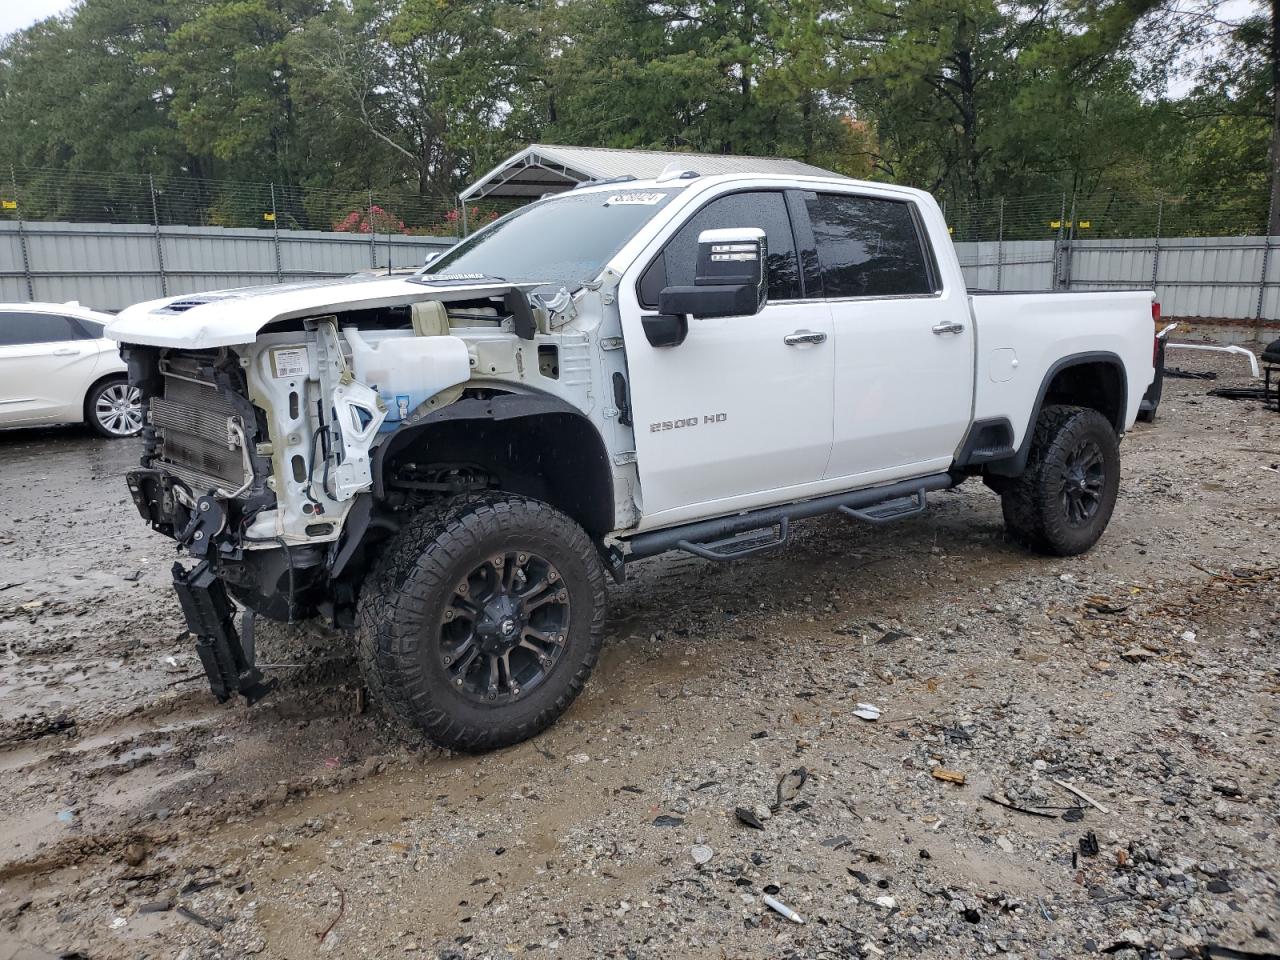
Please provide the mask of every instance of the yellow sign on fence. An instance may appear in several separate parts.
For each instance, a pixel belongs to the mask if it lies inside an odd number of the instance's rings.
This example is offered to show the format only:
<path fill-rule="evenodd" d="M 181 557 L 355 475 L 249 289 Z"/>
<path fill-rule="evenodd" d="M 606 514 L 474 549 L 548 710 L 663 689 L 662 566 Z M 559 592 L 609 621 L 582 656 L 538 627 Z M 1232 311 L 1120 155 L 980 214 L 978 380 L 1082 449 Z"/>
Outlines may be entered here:
<path fill-rule="evenodd" d="M 4 209 L 11 209 L 16 210 L 18 205 L 16 200 L 0 200 L 0 206 Z"/>
<path fill-rule="evenodd" d="M 275 213 L 269 212 L 263 212 L 263 220 L 269 222 L 275 221 L 276 217 Z"/>

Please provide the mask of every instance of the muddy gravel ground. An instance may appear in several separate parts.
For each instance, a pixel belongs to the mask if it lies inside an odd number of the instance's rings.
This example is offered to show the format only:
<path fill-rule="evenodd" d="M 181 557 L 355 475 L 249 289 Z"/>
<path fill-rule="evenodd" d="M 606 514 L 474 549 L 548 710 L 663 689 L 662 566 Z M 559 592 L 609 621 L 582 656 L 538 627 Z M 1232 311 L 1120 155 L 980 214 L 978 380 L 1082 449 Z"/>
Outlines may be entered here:
<path fill-rule="evenodd" d="M 677 555 L 636 564 L 626 585 L 613 587 L 606 652 L 587 691 L 557 726 L 531 742 L 483 756 L 450 755 L 402 739 L 363 705 L 349 639 L 316 626 L 262 629 L 260 655 L 282 687 L 257 707 L 212 702 L 168 584 L 173 547 L 138 521 L 120 480 L 138 448 L 67 429 L 0 434 L 0 958 L 611 957 L 1214 957 L 1210 944 L 1268 957 L 1280 950 L 1276 709 L 1280 678 L 1280 414 L 1205 395 L 1206 381 L 1170 380 L 1157 424 L 1140 426 L 1124 441 L 1121 498 L 1109 531 L 1090 555 L 1066 560 L 1032 557 L 1005 540 L 997 498 L 976 482 L 934 497 L 929 514 L 881 529 L 829 518 L 806 522 L 784 553 L 725 566 Z M 1178 360 L 1237 383 L 1238 361 Z M 795 924 L 764 904 L 770 894 L 804 920 Z M 880 708 L 879 720 L 860 719 L 860 703 Z"/>

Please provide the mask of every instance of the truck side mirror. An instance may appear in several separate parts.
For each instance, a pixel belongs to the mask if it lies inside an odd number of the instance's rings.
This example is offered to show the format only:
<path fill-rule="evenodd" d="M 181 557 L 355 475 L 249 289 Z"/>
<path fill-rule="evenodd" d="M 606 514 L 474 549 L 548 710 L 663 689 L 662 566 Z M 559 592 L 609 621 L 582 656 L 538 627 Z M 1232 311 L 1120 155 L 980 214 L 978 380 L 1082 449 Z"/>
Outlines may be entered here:
<path fill-rule="evenodd" d="M 667 286 L 659 293 L 659 312 L 666 315 L 712 318 L 755 315 L 766 304 L 768 284 L 766 234 L 761 228 L 705 229 L 699 234 L 697 263 L 694 286 Z"/>

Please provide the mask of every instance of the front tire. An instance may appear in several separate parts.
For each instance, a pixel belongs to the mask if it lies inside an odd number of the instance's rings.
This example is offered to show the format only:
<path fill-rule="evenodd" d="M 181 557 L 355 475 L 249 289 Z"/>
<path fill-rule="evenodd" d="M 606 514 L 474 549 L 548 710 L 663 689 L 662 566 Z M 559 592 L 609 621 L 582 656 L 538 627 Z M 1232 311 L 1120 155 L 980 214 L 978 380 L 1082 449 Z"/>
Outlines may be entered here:
<path fill-rule="evenodd" d="M 144 415 L 140 389 L 130 385 L 126 377 L 116 377 L 107 379 L 97 384 L 90 390 L 85 403 L 85 419 L 89 426 L 100 436 L 110 439 L 119 439 L 135 436 L 142 430 Z"/>
<path fill-rule="evenodd" d="M 1096 410 L 1075 406 L 1054 405 L 1046 407 L 1037 418 L 1026 468 L 1020 476 L 1008 482 L 1002 493 L 1002 507 L 1007 530 L 1015 541 L 1037 552 L 1061 557 L 1082 554 L 1097 542 L 1111 518 L 1118 495 L 1120 468 L 1118 439 L 1110 422 Z"/>
<path fill-rule="evenodd" d="M 474 752 L 506 746 L 534 736 L 555 721 L 581 692 L 600 654 L 606 606 L 604 573 L 592 541 L 576 523 L 543 502 L 505 494 L 490 494 L 463 500 L 439 512 L 418 514 L 392 539 L 363 587 L 360 602 L 360 657 L 368 688 L 393 717 L 445 748 Z"/>

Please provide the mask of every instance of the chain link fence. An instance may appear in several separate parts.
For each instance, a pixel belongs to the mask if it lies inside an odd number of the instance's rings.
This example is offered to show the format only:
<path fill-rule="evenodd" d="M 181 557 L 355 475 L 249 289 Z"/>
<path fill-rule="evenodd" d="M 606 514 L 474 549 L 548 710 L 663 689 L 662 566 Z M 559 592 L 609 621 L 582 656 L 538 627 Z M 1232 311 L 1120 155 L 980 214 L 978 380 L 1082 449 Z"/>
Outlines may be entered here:
<path fill-rule="evenodd" d="M 1204 194 L 1174 197 L 1124 195 L 1115 193 L 1076 195 L 1062 193 L 944 204 L 944 214 L 970 289 L 1000 291 L 1153 289 L 1167 317 L 1254 324 L 1252 334 L 1258 339 L 1262 325 L 1280 321 L 1280 241 L 1266 235 L 1268 216 L 1265 199 Z"/>
<path fill-rule="evenodd" d="M 1064 192 L 1021 197 L 945 203 L 943 209 L 955 242 L 1045 240 L 1066 237 L 1083 240 L 1101 239 L 1258 236 L 1265 231 L 1267 219 L 1266 202 L 1246 197 L 1226 197 L 1218 193 L 1181 196 L 1141 196 L 1109 192 L 1084 195 Z"/>
<path fill-rule="evenodd" d="M 340 191 L 269 183 L 9 167 L 0 181 L 0 219 L 13 221 L 204 226 L 453 237 L 460 235 L 463 212 L 451 199 L 419 195 L 406 188 Z M 477 208 L 476 216 L 482 218 L 491 211 Z"/>

